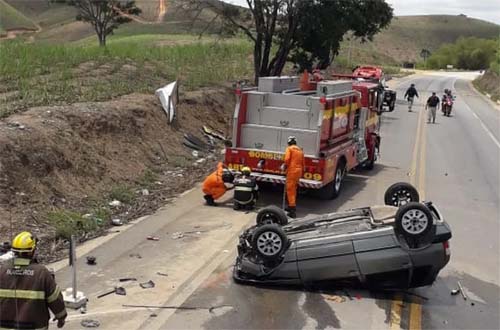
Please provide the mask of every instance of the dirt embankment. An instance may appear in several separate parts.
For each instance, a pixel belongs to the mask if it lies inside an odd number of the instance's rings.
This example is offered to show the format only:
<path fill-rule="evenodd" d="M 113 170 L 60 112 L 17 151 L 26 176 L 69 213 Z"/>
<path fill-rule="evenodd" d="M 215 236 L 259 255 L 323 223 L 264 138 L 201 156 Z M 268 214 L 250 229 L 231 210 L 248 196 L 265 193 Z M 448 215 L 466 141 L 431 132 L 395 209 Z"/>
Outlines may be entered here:
<path fill-rule="evenodd" d="M 155 96 L 140 94 L 127 95 L 112 101 L 96 103 L 82 103 L 64 106 L 34 108 L 0 121 L 0 239 L 9 239 L 11 223 L 14 232 L 27 229 L 44 238 L 45 252 L 56 249 L 53 244 L 56 233 L 56 229 L 47 214 L 69 210 L 75 211 L 79 214 L 92 214 L 99 207 L 99 213 L 127 220 L 150 213 L 174 195 L 191 187 L 213 168 L 223 146 L 217 147 L 214 153 L 200 154 L 198 158 L 192 155 L 192 150 L 183 146 L 183 133 L 190 132 L 203 139 L 200 129 L 204 124 L 228 133 L 234 102 L 234 95 L 225 88 L 195 91 L 181 94 L 175 125 L 168 125 L 162 108 Z M 117 196 L 116 189 L 120 194 L 131 197 L 120 207 L 109 207 L 109 202 Z"/>
<path fill-rule="evenodd" d="M 500 101 L 500 76 L 494 72 L 488 69 L 483 75 L 478 78 L 473 82 L 475 87 L 479 89 L 482 92 L 488 95 L 492 100 L 496 102 Z"/>

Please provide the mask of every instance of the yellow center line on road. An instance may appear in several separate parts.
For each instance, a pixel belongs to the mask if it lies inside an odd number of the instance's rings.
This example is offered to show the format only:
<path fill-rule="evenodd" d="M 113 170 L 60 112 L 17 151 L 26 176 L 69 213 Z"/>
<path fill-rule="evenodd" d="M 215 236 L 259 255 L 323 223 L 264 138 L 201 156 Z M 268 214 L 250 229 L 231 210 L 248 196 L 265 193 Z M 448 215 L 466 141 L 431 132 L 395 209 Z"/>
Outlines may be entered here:
<path fill-rule="evenodd" d="M 425 112 L 424 108 L 420 108 L 417 120 L 417 126 L 415 142 L 412 155 L 412 160 L 410 166 L 410 170 L 409 175 L 411 184 L 418 189 L 421 201 L 425 199 L 426 158 L 426 135 Z M 401 329 L 401 315 L 405 304 L 400 296 L 395 296 L 392 302 L 391 308 L 390 327 L 391 330 Z M 409 308 L 409 330 L 421 330 L 422 307 L 420 302 L 411 302 Z M 417 169 L 418 171 L 418 181 L 417 178 Z"/>

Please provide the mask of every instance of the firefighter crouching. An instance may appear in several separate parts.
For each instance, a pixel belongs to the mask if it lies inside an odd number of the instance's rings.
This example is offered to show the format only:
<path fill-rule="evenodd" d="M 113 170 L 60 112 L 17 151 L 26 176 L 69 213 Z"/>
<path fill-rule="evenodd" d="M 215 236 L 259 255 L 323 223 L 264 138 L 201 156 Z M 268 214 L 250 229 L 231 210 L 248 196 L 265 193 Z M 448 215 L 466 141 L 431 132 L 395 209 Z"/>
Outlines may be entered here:
<path fill-rule="evenodd" d="M 288 136 L 288 146 L 285 153 L 285 158 L 283 168 L 286 172 L 286 193 L 288 204 L 286 211 L 288 211 L 288 216 L 292 218 L 296 218 L 296 203 L 297 189 L 300 178 L 302 177 L 305 165 L 304 164 L 304 154 L 301 148 L 296 145 L 297 143 L 295 136 Z"/>
<path fill-rule="evenodd" d="M 49 309 L 57 320 L 57 328 L 63 328 L 67 314 L 61 292 L 48 268 L 34 262 L 34 256 L 36 248 L 36 239 L 28 232 L 22 232 L 15 237 L 12 243 L 12 250 L 15 257 L 0 268 L 0 329 L 48 329 L 50 316 Z"/>
<path fill-rule="evenodd" d="M 256 182 L 255 178 L 251 177 L 251 169 L 248 167 L 243 167 L 241 171 L 242 176 L 238 177 L 234 180 L 234 197 L 233 206 L 234 210 L 238 210 L 242 208 L 249 210 L 253 209 L 255 205 L 258 198 L 258 186 Z"/>
<path fill-rule="evenodd" d="M 225 193 L 228 189 L 225 183 L 233 183 L 234 177 L 230 171 L 224 167 L 223 163 L 219 162 L 217 165 L 217 169 L 208 176 L 203 183 L 202 188 L 203 193 L 205 194 L 204 197 L 207 205 L 212 206 L 216 206 L 215 200 L 220 199 Z"/>

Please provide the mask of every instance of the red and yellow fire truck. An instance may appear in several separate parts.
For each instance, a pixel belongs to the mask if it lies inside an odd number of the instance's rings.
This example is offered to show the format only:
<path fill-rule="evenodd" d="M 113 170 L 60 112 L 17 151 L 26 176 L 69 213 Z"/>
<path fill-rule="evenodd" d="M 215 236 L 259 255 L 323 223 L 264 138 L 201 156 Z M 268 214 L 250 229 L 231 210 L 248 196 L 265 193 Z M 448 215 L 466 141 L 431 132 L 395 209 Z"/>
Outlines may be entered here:
<path fill-rule="evenodd" d="M 340 192 L 344 176 L 351 170 L 361 165 L 371 169 L 377 157 L 377 150 L 380 144 L 380 137 L 378 133 L 379 118 L 377 104 L 379 87 L 378 83 L 348 80 L 323 80 L 318 76 L 311 77 L 306 73 L 301 77 L 261 77 L 257 88 L 237 90 L 237 102 L 233 118 L 232 146 L 226 148 L 225 163 L 231 170 L 238 171 L 244 166 L 249 166 L 252 170 L 252 174 L 258 181 L 285 184 L 285 176 L 281 170 L 288 137 L 295 136 L 305 155 L 305 167 L 303 176 L 299 183 L 300 187 L 318 190 L 318 196 L 327 199 L 335 198 Z"/>

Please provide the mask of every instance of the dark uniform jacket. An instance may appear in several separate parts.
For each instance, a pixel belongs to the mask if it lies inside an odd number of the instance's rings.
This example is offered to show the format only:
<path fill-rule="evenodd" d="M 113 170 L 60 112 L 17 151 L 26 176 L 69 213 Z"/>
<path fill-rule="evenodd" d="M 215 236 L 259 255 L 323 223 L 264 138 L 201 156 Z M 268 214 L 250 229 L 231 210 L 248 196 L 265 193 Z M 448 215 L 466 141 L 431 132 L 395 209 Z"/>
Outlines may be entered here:
<path fill-rule="evenodd" d="M 49 270 L 45 267 L 36 263 L 32 263 L 30 259 L 16 258 L 0 268 L 0 329 L 47 329 L 50 315 L 49 316 L 49 308 L 57 319 L 67 316 L 63 298 L 61 292 Z"/>
<path fill-rule="evenodd" d="M 415 87 L 409 87 L 406 92 L 404 96 L 405 98 L 407 97 L 412 98 L 416 96 L 418 97 L 419 96 L 417 91 Z"/>
<path fill-rule="evenodd" d="M 256 200 L 257 196 L 258 187 L 255 178 L 247 176 L 241 176 L 243 177 L 236 178 L 233 183 L 234 185 L 234 198 L 238 203 L 243 204 L 247 204 L 252 202 Z"/>
<path fill-rule="evenodd" d="M 429 97 L 429 99 L 427 101 L 427 105 L 431 107 L 436 107 L 439 103 L 440 102 L 439 97 L 438 97 L 434 95 L 434 96 Z"/>

